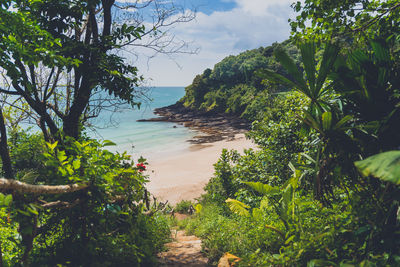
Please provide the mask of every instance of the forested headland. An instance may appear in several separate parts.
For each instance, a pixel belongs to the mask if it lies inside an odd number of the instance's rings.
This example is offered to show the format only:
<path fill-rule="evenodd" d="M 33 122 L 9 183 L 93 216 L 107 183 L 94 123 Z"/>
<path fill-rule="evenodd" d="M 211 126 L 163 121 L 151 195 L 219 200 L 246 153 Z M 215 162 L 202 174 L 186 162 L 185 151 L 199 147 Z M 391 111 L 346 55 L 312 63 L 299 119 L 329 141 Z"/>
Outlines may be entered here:
<path fill-rule="evenodd" d="M 272 94 L 290 90 L 286 85 L 269 85 L 258 72 L 263 69 L 267 68 L 282 75 L 287 76 L 287 71 L 278 62 L 273 55 L 274 50 L 278 47 L 285 49 L 299 64 L 299 55 L 297 47 L 289 40 L 280 44 L 276 43 L 268 47 L 245 51 L 236 56 L 228 56 L 215 65 L 213 69 L 206 69 L 202 74 L 195 77 L 191 85 L 185 88 L 186 94 L 180 101 L 187 108 L 201 112 L 216 113 L 224 113 L 231 114 L 252 121 L 258 118 L 262 117 L 262 113 L 268 109 L 268 100 Z"/>

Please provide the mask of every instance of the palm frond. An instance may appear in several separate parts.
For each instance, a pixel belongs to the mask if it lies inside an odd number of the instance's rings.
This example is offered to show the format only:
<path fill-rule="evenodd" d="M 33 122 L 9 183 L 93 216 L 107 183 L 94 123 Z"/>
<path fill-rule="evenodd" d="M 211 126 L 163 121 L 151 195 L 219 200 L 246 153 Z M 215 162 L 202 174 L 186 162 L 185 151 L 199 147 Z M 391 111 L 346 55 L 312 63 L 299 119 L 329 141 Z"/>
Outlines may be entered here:
<path fill-rule="evenodd" d="M 318 96 L 321 94 L 321 90 L 323 86 L 328 75 L 332 69 L 337 59 L 340 49 L 337 45 L 329 43 L 325 48 L 322 59 L 318 76 L 316 83 L 315 89 Z"/>
<path fill-rule="evenodd" d="M 353 119 L 353 116 L 349 115 L 347 115 L 344 117 L 336 123 L 335 128 L 337 130 L 343 129 L 344 125 L 348 122 Z"/>
<path fill-rule="evenodd" d="M 262 69 L 257 72 L 257 75 L 262 78 L 287 86 L 290 88 L 297 88 L 297 86 L 294 82 L 279 74 L 270 70 L 266 69 Z"/>
<path fill-rule="evenodd" d="M 302 60 L 306 74 L 308 83 L 310 88 L 312 92 L 315 92 L 315 75 L 316 71 L 315 64 L 315 44 L 312 42 L 307 42 L 309 43 L 304 43 L 299 46 L 301 52 Z"/>
<path fill-rule="evenodd" d="M 247 205 L 239 201 L 234 199 L 229 198 L 224 202 L 226 202 L 230 210 L 236 214 L 240 216 L 250 217 L 250 214 L 248 210 L 250 207 Z"/>
<path fill-rule="evenodd" d="M 292 58 L 290 58 L 286 51 L 281 48 L 277 48 L 274 52 L 274 54 L 279 63 L 283 66 L 294 79 L 297 86 L 296 88 L 308 96 L 312 95 L 303 77 L 303 75 L 299 70 Z"/>
<path fill-rule="evenodd" d="M 330 130 L 332 125 L 332 113 L 330 112 L 324 112 L 322 115 L 322 127 L 324 131 Z"/>

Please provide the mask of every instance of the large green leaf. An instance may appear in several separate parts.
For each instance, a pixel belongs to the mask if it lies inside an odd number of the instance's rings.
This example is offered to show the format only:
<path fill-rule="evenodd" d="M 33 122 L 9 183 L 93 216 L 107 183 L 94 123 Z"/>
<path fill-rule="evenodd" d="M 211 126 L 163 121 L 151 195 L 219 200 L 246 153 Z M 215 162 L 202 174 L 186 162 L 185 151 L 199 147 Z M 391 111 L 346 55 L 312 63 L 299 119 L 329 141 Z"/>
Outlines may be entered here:
<path fill-rule="evenodd" d="M 322 122 L 323 130 L 326 131 L 331 129 L 332 123 L 332 113 L 330 112 L 324 112 L 322 115 Z"/>
<path fill-rule="evenodd" d="M 5 197 L 3 201 L 3 205 L 5 206 L 9 206 L 11 203 L 13 199 L 12 195 L 9 195 L 5 196 Z"/>
<path fill-rule="evenodd" d="M 282 207 L 285 213 L 286 211 L 286 214 L 289 210 L 290 205 L 293 199 L 293 187 L 290 185 L 284 189 L 282 196 Z"/>
<path fill-rule="evenodd" d="M 322 133 L 323 133 L 323 129 L 322 129 L 320 124 L 309 112 L 305 111 L 304 114 L 304 118 L 302 119 L 304 123 L 305 123 L 316 130 Z"/>
<path fill-rule="evenodd" d="M 386 65 L 390 62 L 391 58 L 390 53 L 388 48 L 380 42 L 376 40 L 375 41 L 371 41 L 371 45 L 373 49 L 375 58 L 376 58 L 380 66 L 382 66 Z M 387 80 L 389 72 L 387 67 L 380 67 L 378 71 L 378 77 L 377 82 L 379 86 L 384 86 Z"/>
<path fill-rule="evenodd" d="M 349 115 L 346 115 L 346 116 L 342 118 L 339 122 L 337 122 L 334 128 L 337 130 L 343 129 L 347 129 L 345 127 L 346 123 L 353 119 L 353 116 Z"/>
<path fill-rule="evenodd" d="M 305 43 L 301 44 L 299 48 L 300 48 L 302 57 L 302 60 L 306 74 L 308 83 L 311 90 L 315 95 L 315 77 L 316 69 L 315 64 L 316 66 L 315 59 L 315 44 L 312 42 L 308 42 L 310 43 Z"/>
<path fill-rule="evenodd" d="M 226 202 L 231 211 L 238 215 L 242 216 L 246 216 L 246 217 L 250 216 L 250 214 L 248 210 L 250 207 L 247 205 L 239 201 L 234 199 L 229 198 L 224 202 Z"/>
<path fill-rule="evenodd" d="M 371 176 L 400 185 L 400 151 L 390 151 L 371 156 L 364 160 L 355 162 L 355 165 L 363 176 Z"/>
<path fill-rule="evenodd" d="M 339 46 L 338 46 L 334 44 L 328 43 L 324 51 L 316 84 L 315 90 L 317 91 L 318 97 L 321 93 L 321 90 L 329 73 L 330 73 L 335 63 L 340 50 Z"/>
<path fill-rule="evenodd" d="M 379 41 L 378 40 L 374 40 L 370 42 L 374 52 L 374 54 L 377 60 L 381 62 L 389 62 L 391 59 L 390 53 L 388 48 Z"/>
<path fill-rule="evenodd" d="M 256 191 L 263 195 L 271 195 L 280 193 L 280 189 L 278 187 L 274 187 L 270 185 L 261 183 L 262 182 L 243 182 L 247 185 Z"/>
<path fill-rule="evenodd" d="M 311 93 L 309 89 L 309 88 L 304 80 L 303 75 L 299 70 L 294 61 L 289 56 L 282 48 L 277 48 L 274 52 L 274 54 L 279 63 L 283 66 L 294 79 L 297 86 L 297 89 L 305 94 L 310 97 L 311 97 Z"/>
<path fill-rule="evenodd" d="M 295 89 L 293 88 L 297 88 L 297 85 L 293 82 L 285 77 L 277 73 L 267 69 L 264 69 L 257 71 L 257 75 L 265 79 L 281 84 L 289 87 Z"/>

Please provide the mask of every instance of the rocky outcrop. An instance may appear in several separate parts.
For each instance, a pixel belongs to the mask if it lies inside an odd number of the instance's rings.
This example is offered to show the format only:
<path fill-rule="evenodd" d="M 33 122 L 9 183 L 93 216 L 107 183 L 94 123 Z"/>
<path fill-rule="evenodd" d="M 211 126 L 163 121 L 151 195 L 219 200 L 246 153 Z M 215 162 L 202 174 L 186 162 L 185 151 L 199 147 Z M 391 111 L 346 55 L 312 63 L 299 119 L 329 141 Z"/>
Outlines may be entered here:
<path fill-rule="evenodd" d="M 225 139 L 233 139 L 236 134 L 245 132 L 249 130 L 251 125 L 249 122 L 240 118 L 222 113 L 209 113 L 196 111 L 186 108 L 179 102 L 170 106 L 155 109 L 154 113 L 160 116 L 155 118 L 138 120 L 140 122 L 147 122 L 151 121 L 164 122 L 174 122 L 198 131 L 199 131 L 205 134 L 196 136 L 191 140 L 188 141 L 195 144 L 213 142 Z"/>

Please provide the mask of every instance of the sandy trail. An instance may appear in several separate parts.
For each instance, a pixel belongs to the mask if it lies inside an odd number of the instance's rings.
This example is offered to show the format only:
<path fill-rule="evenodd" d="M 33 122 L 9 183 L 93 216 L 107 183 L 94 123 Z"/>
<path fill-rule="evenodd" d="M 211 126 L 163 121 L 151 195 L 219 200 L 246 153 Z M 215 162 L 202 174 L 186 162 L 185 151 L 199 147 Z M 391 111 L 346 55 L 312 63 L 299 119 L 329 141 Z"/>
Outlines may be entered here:
<path fill-rule="evenodd" d="M 203 188 L 213 175 L 214 171 L 213 165 L 217 162 L 220 156 L 222 149 L 235 149 L 242 153 L 244 149 L 255 148 L 255 144 L 245 138 L 244 134 L 237 134 L 233 140 L 225 140 L 213 143 L 197 145 L 193 145 L 183 152 L 176 155 L 172 155 L 163 159 L 148 160 L 150 164 L 147 171 L 150 175 L 150 181 L 147 185 L 148 190 L 161 201 L 168 200 L 170 204 L 175 204 L 182 200 L 192 200 L 201 196 L 204 192 Z"/>
<path fill-rule="evenodd" d="M 165 267 L 204 267 L 209 266 L 206 261 L 208 261 L 201 252 L 201 240 L 195 236 L 187 236 L 184 231 L 172 229 L 171 234 L 173 241 L 167 244 L 166 245 L 167 251 L 163 252 L 158 255 L 160 266 Z"/>

